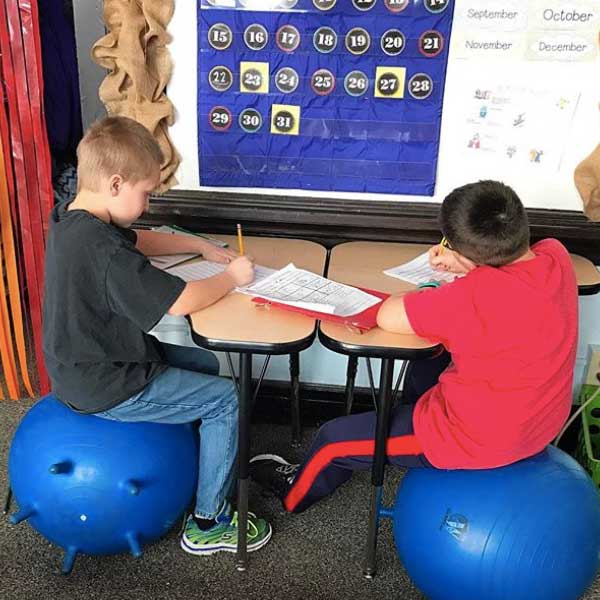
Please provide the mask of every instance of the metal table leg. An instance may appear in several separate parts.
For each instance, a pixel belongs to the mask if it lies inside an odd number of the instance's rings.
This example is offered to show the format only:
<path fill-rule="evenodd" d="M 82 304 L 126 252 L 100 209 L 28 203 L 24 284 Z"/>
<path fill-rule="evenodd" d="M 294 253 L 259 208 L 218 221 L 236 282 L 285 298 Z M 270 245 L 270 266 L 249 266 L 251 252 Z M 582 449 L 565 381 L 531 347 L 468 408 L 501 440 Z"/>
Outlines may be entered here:
<path fill-rule="evenodd" d="M 355 382 L 357 372 L 358 358 L 354 356 L 349 356 L 348 358 L 346 379 L 345 400 L 345 414 L 347 415 L 351 414 L 353 402 L 353 398 Z"/>
<path fill-rule="evenodd" d="M 247 567 L 247 538 L 248 504 L 249 464 L 250 419 L 252 390 L 252 354 L 243 352 L 239 356 L 239 438 L 238 461 L 238 544 L 236 558 L 236 567 L 238 571 L 245 571 Z"/>
<path fill-rule="evenodd" d="M 11 485 L 8 485 L 3 510 L 3 514 L 7 515 L 10 510 L 12 499 L 12 490 L 10 486 Z"/>
<path fill-rule="evenodd" d="M 376 551 L 379 516 L 379 510 L 381 505 L 386 457 L 386 446 L 389 430 L 393 377 L 394 359 L 382 358 L 378 397 L 378 405 L 375 440 L 375 449 L 371 480 L 372 484 L 372 489 L 364 572 L 365 577 L 372 579 L 376 572 Z"/>
<path fill-rule="evenodd" d="M 291 423 L 292 445 L 297 446 L 300 444 L 301 440 L 300 407 L 300 390 L 299 373 L 300 369 L 299 364 L 299 353 L 292 353 L 289 357 L 290 376 L 291 386 L 290 404 L 291 414 Z"/>

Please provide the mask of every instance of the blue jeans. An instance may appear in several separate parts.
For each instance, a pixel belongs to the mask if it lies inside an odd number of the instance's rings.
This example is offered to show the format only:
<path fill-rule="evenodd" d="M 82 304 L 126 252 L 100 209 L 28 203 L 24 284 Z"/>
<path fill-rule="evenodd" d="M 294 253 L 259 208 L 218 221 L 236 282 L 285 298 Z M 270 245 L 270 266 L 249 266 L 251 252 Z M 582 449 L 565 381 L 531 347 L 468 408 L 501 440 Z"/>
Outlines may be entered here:
<path fill-rule="evenodd" d="M 96 414 L 100 417 L 127 422 L 139 421 L 178 424 L 202 420 L 199 427 L 200 443 L 199 470 L 195 514 L 201 518 L 210 519 L 216 516 L 223 502 L 227 497 L 233 484 L 238 445 L 238 401 L 235 387 L 230 380 L 218 377 L 219 363 L 212 353 L 200 349 L 163 344 L 166 359 L 171 366 L 154 380 L 143 390 L 112 409 Z"/>

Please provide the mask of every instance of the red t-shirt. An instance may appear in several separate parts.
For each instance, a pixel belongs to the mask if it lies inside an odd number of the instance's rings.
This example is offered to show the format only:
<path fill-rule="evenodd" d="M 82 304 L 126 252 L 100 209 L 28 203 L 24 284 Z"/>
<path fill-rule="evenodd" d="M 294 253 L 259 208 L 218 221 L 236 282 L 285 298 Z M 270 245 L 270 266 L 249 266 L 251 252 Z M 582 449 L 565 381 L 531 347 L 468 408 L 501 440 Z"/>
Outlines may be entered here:
<path fill-rule="evenodd" d="M 450 284 L 406 295 L 405 304 L 408 319 L 417 335 L 443 344 L 452 355 L 452 363 L 439 378 L 439 382 L 418 400 L 413 417 L 414 430 L 428 460 L 437 468 L 460 469 L 492 468 L 512 463 L 541 451 L 558 433 L 568 417 L 572 401 L 572 381 L 576 352 L 578 313 L 577 283 L 571 261 L 566 250 L 556 239 L 546 239 L 532 246 L 535 258 L 497 268 L 482 266 Z"/>

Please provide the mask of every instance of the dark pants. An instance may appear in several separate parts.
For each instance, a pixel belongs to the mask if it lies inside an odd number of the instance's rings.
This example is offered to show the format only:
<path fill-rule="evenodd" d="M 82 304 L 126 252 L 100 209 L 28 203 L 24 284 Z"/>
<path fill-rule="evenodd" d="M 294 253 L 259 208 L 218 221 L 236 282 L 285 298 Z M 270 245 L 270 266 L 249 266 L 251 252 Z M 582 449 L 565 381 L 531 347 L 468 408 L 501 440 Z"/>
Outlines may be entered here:
<path fill-rule="evenodd" d="M 354 470 L 371 470 L 375 444 L 376 413 L 372 411 L 338 418 L 328 422 L 320 428 L 284 502 L 286 509 L 291 512 L 301 512 L 317 501 L 331 493 L 350 478 Z M 393 408 L 390 423 L 390 429 L 386 449 L 388 463 L 403 467 L 432 467 L 423 452 L 419 442 L 414 434 L 412 418 L 415 404 L 422 394 L 436 384 L 440 375 L 450 362 L 450 355 L 445 352 L 439 356 L 431 359 L 410 362 L 407 368 L 403 391 L 403 404 Z"/>

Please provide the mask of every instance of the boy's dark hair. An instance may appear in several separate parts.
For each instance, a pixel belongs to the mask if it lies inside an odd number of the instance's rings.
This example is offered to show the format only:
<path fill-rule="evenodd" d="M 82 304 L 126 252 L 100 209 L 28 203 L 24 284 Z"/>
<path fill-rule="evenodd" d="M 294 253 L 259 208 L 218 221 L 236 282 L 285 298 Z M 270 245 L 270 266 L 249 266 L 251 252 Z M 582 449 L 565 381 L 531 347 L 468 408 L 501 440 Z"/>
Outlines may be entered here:
<path fill-rule="evenodd" d="M 478 264 L 501 266 L 509 263 L 523 255 L 529 247 L 530 235 L 527 215 L 523 205 L 514 190 L 498 181 L 487 180 L 465 185 L 455 189 L 443 200 L 440 213 L 440 224 L 442 232 L 453 249 Z"/>

